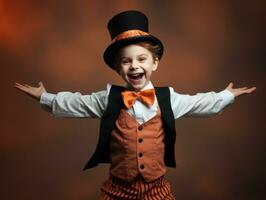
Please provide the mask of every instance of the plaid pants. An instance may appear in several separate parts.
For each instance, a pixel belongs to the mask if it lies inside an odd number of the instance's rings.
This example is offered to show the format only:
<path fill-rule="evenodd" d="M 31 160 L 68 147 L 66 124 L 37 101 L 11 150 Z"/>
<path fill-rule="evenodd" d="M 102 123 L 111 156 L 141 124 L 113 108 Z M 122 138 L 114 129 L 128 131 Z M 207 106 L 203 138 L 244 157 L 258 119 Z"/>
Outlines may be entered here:
<path fill-rule="evenodd" d="M 170 184 L 169 182 L 165 180 L 164 176 L 161 177 L 151 182 L 145 182 L 145 181 L 141 175 L 138 175 L 135 179 L 134 181 L 129 183 L 118 178 L 111 176 L 110 176 L 109 180 L 106 181 L 101 188 L 101 195 L 100 200 L 124 200 L 128 199 L 141 200 L 175 200 L 174 196 L 172 195 L 171 190 Z"/>

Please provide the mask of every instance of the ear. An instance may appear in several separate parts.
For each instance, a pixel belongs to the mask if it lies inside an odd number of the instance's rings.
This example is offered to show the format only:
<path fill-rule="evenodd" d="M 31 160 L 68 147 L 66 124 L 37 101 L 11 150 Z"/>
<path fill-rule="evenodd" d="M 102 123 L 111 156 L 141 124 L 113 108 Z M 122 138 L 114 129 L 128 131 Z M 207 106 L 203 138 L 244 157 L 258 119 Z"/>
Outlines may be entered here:
<path fill-rule="evenodd" d="M 156 71 L 158 67 L 159 61 L 160 60 L 156 57 L 155 59 L 154 57 L 154 61 L 152 71 Z"/>

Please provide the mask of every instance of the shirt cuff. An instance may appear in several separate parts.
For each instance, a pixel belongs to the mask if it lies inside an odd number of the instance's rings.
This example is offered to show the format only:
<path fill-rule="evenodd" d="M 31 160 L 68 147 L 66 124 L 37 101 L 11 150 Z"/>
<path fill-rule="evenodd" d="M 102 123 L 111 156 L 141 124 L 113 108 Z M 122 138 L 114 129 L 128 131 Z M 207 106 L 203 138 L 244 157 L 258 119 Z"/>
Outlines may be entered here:
<path fill-rule="evenodd" d="M 224 107 L 225 106 L 226 106 L 233 103 L 235 99 L 235 97 L 233 93 L 226 89 L 218 93 L 220 95 L 223 100 Z"/>
<path fill-rule="evenodd" d="M 45 92 L 43 93 L 42 94 L 40 98 L 40 102 L 43 106 L 44 105 L 51 107 L 53 101 L 56 96 L 55 94 Z"/>

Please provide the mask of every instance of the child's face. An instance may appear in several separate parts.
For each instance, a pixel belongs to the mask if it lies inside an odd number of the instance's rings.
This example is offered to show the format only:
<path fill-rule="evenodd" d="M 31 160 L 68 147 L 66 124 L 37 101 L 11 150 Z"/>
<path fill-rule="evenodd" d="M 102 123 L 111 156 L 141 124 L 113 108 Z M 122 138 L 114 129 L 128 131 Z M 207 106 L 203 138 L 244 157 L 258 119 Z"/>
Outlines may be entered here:
<path fill-rule="evenodd" d="M 143 47 L 138 45 L 133 44 L 124 47 L 120 50 L 118 62 L 116 63 L 116 67 L 119 73 L 125 82 L 136 91 L 140 91 L 143 88 L 149 83 L 151 76 L 152 72 L 156 70 L 159 62 L 158 58 L 154 59 L 153 58 L 152 54 L 150 51 Z"/>

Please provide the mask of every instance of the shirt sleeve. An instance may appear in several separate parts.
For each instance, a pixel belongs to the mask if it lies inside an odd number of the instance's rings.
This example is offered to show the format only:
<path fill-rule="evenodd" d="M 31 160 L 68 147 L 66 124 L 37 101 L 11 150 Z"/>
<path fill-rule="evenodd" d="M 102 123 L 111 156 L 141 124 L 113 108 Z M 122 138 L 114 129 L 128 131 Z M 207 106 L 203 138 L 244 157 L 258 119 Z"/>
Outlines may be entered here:
<path fill-rule="evenodd" d="M 221 114 L 223 111 L 223 109 L 233 103 L 235 99 L 234 94 L 227 90 L 226 89 L 218 93 L 211 91 L 212 92 L 202 93 L 198 93 L 194 95 L 182 94 L 176 93 L 173 88 L 170 87 L 171 103 L 171 104 L 175 119 L 182 117 L 182 116 L 187 117 L 189 116 L 193 117 L 202 116 L 206 116 L 216 114 Z"/>
<path fill-rule="evenodd" d="M 49 93 L 46 92 L 42 94 L 40 99 L 40 103 L 45 110 L 51 112 L 52 116 L 57 117 L 73 117 L 86 118 L 84 117 L 91 118 L 101 118 L 107 106 L 108 102 L 108 97 L 111 86 L 109 83 L 106 90 L 91 93 L 90 95 L 83 95 L 79 92 L 74 92 L 74 93 L 66 91 L 55 94 Z"/>

